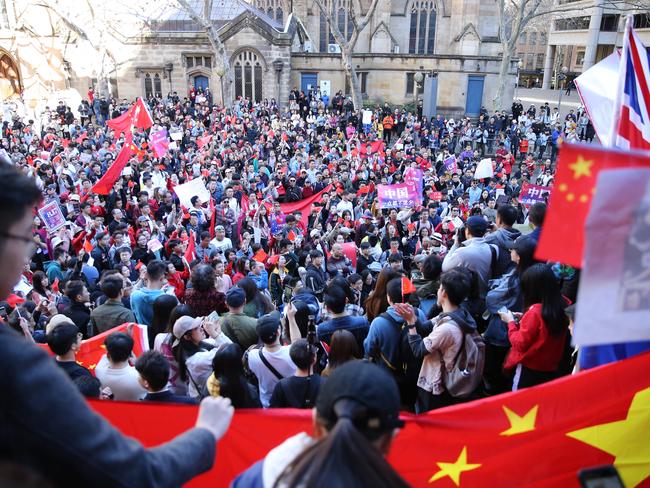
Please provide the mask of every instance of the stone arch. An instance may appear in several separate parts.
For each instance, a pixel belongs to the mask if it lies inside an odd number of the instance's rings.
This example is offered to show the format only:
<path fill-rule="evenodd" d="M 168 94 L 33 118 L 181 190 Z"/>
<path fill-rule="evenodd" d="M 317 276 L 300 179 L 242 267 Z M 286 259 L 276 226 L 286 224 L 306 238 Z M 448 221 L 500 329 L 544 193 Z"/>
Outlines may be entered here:
<path fill-rule="evenodd" d="M 249 98 L 254 102 L 262 101 L 264 90 L 264 77 L 270 74 L 263 74 L 269 70 L 265 65 L 264 58 L 258 50 L 249 48 L 241 48 L 236 51 L 232 58 L 231 64 L 234 76 L 234 89 L 235 97 Z"/>
<path fill-rule="evenodd" d="M 230 59 L 231 66 L 233 65 L 236 59 L 241 53 L 245 51 L 249 51 L 253 53 L 257 56 L 260 61 L 265 72 L 268 71 L 269 68 L 265 58 L 259 50 L 252 46 L 243 46 L 236 49 L 233 53 Z"/>
<path fill-rule="evenodd" d="M 194 79 L 198 76 L 205 76 L 209 81 L 209 86 L 210 90 L 214 93 L 214 88 L 212 82 L 212 70 L 206 67 L 201 66 L 197 66 L 186 70 L 186 81 L 188 86 L 194 86 Z"/>
<path fill-rule="evenodd" d="M 10 53 L 4 49 L 0 48 L 0 97 L 4 99 L 10 98 L 14 96 L 19 96 L 23 90 L 22 80 L 18 63 L 15 57 Z"/>

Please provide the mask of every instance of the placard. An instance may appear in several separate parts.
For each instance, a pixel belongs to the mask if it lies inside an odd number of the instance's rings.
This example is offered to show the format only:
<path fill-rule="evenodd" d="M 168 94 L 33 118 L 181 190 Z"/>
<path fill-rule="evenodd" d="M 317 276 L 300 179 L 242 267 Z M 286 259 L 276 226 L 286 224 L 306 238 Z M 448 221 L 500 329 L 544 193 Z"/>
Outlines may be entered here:
<path fill-rule="evenodd" d="M 55 201 L 51 201 L 38 209 L 39 216 L 47 228 L 48 232 L 53 232 L 65 225 L 66 220 L 57 202 Z"/>

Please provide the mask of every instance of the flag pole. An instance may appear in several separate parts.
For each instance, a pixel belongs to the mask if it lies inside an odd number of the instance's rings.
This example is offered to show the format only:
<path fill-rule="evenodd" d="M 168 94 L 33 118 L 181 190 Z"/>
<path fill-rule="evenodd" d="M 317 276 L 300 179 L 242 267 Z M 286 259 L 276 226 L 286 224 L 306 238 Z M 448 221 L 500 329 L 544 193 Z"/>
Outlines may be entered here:
<path fill-rule="evenodd" d="M 619 64 L 619 70 L 618 83 L 615 100 L 611 127 L 610 132 L 609 147 L 617 147 L 618 136 L 617 136 L 620 120 L 620 114 L 624 95 L 628 53 L 629 47 L 629 37 L 630 37 L 633 25 L 633 16 L 629 14 L 626 17 L 626 21 L 624 33 L 623 42 Z"/>

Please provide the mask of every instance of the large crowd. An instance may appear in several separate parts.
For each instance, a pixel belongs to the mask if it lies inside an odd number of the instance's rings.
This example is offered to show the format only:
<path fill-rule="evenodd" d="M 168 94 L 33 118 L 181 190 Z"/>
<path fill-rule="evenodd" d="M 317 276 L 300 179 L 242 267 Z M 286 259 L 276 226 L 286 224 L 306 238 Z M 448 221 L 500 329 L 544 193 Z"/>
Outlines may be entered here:
<path fill-rule="evenodd" d="M 204 419 L 222 418 L 218 427 L 208 426 L 217 441 L 227 427 L 232 408 L 316 408 L 323 430 L 357 430 L 383 454 L 390 443 L 385 436 L 399 426 L 399 409 L 419 413 L 545 382 L 571 372 L 575 362 L 570 342 L 571 305 L 576 299 L 578 272 L 565 266 L 536 262 L 534 254 L 546 211 L 546 203 L 523 204 L 519 198 L 524 183 L 552 187 L 558 148 L 562 141 L 594 140 L 593 126 L 582 110 L 561 116 L 547 104 L 526 109 L 516 100 L 510 109 L 463 118 L 427 117 L 387 105 L 357 111 L 345 96 L 292 90 L 287 105 L 238 99 L 230 109 L 213 104 L 211 92 L 191 89 L 184 99 L 175 92 L 146 101 L 154 126 L 131 134 L 134 156 L 106 196 L 92 190 L 128 141 L 105 124 L 128 110 L 132 103 L 98 96 L 92 89 L 75 112 L 62 101 L 34 117 L 22 116 L 6 102 L 2 130 L 4 207 L 11 208 L 13 198 L 30 209 L 56 201 L 66 223 L 51 232 L 36 211 L 27 214 L 23 236 L 11 230 L 18 219 L 0 208 L 3 241 L 18 240 L 27 259 L 13 255 L 12 267 L 20 266 L 18 284 L 2 290 L 0 317 L 26 341 L 47 344 L 55 358 L 35 355 L 31 362 L 56 364 L 84 396 L 113 400 L 201 403 Z M 307 436 L 290 445 L 299 456 L 274 474 L 292 486 L 312 480 L 314 460 L 329 449 Z M 422 170 L 422 192 L 414 206 L 380 209 L 377 185 L 403 184 L 410 169 Z M 82 342 L 106 331 L 105 355 L 92 371 L 75 361 Z M 146 325 L 149 350 L 135 358 L 133 337 L 127 332 L 109 332 L 126 322 Z M 193 195 L 190 206 L 182 205 L 173 188 L 194 179 L 202 179 L 210 198 Z M 147 136 L 162 129 L 166 129 L 171 144 L 164 157 L 155 157 Z M 256 486 L 264 469 L 261 462 L 235 480 L 235 486 Z M 402 486 L 403 482 L 377 459 L 378 484 Z M 480 160 L 491 157 L 493 177 L 473 178 Z M 317 196 L 303 211 L 282 211 L 284 206 Z M 22 193 L 6 187 L 13 177 Z M 49 465 L 49 476 L 67 478 Z M 177 471 L 175 480 L 194 475 Z"/>

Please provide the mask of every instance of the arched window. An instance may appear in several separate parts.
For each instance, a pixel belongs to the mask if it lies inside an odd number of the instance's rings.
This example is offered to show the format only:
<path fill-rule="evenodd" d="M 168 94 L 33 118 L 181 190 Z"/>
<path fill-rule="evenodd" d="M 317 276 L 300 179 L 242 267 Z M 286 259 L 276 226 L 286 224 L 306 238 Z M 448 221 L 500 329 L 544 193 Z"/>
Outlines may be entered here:
<path fill-rule="evenodd" d="M 152 78 L 150 73 L 145 73 L 144 85 L 145 93 L 145 98 L 149 98 L 152 96 L 153 92 L 152 82 Z"/>
<path fill-rule="evenodd" d="M 424 54 L 434 54 L 436 15 L 435 4 L 433 0 L 413 0 L 411 10 L 409 46 L 409 53 Z"/>
<path fill-rule="evenodd" d="M 254 102 L 258 102 L 262 100 L 262 83 L 263 79 L 262 70 L 262 64 L 257 54 L 251 51 L 243 51 L 236 56 L 233 64 L 235 77 L 235 96 L 248 97 Z"/>
<path fill-rule="evenodd" d="M 22 91 L 22 89 L 18 67 L 16 62 L 7 52 L 0 51 L 0 95 L 4 100 L 15 95 L 19 95 Z"/>
<path fill-rule="evenodd" d="M 353 6 L 351 0 L 326 0 L 325 5 L 328 12 L 332 12 L 332 2 L 334 2 L 335 21 L 336 25 L 343 36 L 348 40 L 351 38 L 354 26 L 351 17 L 347 14 Z M 320 52 L 329 52 L 328 45 L 336 42 L 331 32 L 327 23 L 327 16 L 320 12 Z"/>
<path fill-rule="evenodd" d="M 155 73 L 154 78 L 154 88 L 155 96 L 159 98 L 162 98 L 162 92 L 161 77 L 159 73 Z"/>

